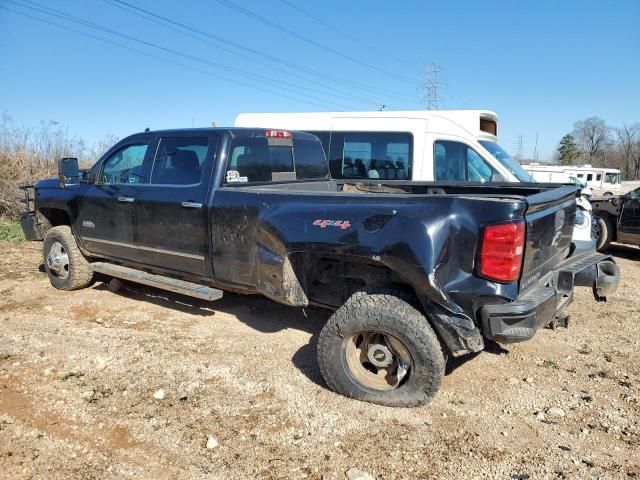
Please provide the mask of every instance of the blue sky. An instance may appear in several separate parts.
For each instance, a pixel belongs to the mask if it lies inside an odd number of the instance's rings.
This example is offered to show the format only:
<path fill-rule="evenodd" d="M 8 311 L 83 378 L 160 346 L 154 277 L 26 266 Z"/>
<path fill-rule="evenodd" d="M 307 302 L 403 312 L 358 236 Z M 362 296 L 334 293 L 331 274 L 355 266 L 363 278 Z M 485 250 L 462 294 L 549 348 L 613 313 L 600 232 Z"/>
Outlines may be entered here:
<path fill-rule="evenodd" d="M 498 111 L 501 123 L 500 138 L 504 147 L 515 154 L 517 137 L 523 135 L 525 155 L 532 155 L 536 134 L 542 160 L 551 156 L 561 136 L 571 130 L 574 122 L 596 114 L 612 125 L 640 121 L 640 0 L 594 1 L 392 1 L 373 0 L 366 2 L 282 0 L 231 0 L 235 4 L 312 41 L 308 42 L 224 5 L 225 0 L 166 1 L 125 0 L 131 4 L 260 53 L 247 52 L 190 30 L 190 37 L 116 7 L 111 0 L 29 0 L 32 7 L 38 4 L 65 12 L 126 35 L 191 57 L 185 58 L 147 45 L 52 17 L 21 6 L 26 0 L 0 0 L 1 6 L 42 18 L 182 64 L 176 65 L 0 9 L 0 111 L 7 111 L 17 125 L 31 126 L 50 118 L 68 126 L 70 132 L 91 142 L 110 134 L 122 136 L 145 129 L 219 125 L 231 125 L 238 112 L 256 111 L 368 110 L 384 104 L 391 108 L 420 108 L 425 67 L 432 62 L 439 64 L 442 102 L 444 108 L 484 108 Z M 341 31 L 337 31 L 300 13 L 289 2 Z"/>

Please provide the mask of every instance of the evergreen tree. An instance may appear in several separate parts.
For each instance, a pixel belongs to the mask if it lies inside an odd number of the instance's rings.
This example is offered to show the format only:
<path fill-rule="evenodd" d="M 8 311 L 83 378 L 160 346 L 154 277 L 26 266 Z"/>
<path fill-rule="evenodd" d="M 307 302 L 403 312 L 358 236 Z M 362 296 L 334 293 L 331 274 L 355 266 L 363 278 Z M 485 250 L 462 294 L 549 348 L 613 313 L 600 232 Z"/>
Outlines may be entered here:
<path fill-rule="evenodd" d="M 578 160 L 580 156 L 580 152 L 578 146 L 576 145 L 574 137 L 570 134 L 566 134 L 560 141 L 558 149 L 558 153 L 559 163 L 562 165 L 570 165 L 574 164 Z"/>

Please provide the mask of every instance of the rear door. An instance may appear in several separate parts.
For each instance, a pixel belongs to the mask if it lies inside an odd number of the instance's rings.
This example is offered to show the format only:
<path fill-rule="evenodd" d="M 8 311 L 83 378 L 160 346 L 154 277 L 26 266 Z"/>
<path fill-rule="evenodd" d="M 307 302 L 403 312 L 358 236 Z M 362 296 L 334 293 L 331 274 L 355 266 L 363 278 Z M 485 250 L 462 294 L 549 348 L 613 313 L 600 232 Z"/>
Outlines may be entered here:
<path fill-rule="evenodd" d="M 148 181 L 147 165 L 150 156 L 149 151 L 150 135 L 139 135 L 120 145 L 101 162 L 95 183 L 87 186 L 84 194 L 78 197 L 78 229 L 81 241 L 85 249 L 94 254 L 136 261 L 138 257 L 135 236 L 136 215 L 135 202 L 143 187 Z"/>
<path fill-rule="evenodd" d="M 218 133 L 187 133 L 160 135 L 151 164 L 149 184 L 144 187 L 136 199 L 137 229 L 137 245 L 144 263 L 166 269 L 202 276 L 206 273 L 206 261 L 208 229 L 206 219 L 208 215 L 206 201 L 211 183 L 212 170 L 218 139 Z"/>
<path fill-rule="evenodd" d="M 236 135 L 230 142 L 223 182 L 214 195 L 212 217 L 213 258 L 216 279 L 235 284 L 256 285 L 256 255 L 261 246 L 259 232 L 261 226 L 263 235 L 270 235 L 266 218 L 274 211 L 269 203 L 268 196 L 244 187 L 266 185 L 284 182 L 313 181 L 329 180 L 328 166 L 320 142 L 307 136 L 302 139 L 298 133 L 294 133 L 292 138 Z"/>

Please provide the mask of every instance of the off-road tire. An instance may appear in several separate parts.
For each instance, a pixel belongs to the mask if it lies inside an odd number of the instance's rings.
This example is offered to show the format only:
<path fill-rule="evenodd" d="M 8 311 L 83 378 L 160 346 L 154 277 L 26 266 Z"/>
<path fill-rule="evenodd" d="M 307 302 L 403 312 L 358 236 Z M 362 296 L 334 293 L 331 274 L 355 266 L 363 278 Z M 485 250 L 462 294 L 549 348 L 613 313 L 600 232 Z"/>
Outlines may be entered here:
<path fill-rule="evenodd" d="M 336 392 L 355 399 L 388 406 L 416 406 L 427 403 L 433 398 L 439 389 L 445 372 L 445 359 L 438 338 L 425 317 L 406 300 L 391 293 L 378 292 L 356 292 L 332 315 L 320 333 L 317 349 L 318 361 L 321 373 L 328 386 Z M 412 360 L 412 365 L 410 371 L 397 388 L 387 391 L 374 390 L 366 387 L 353 378 L 346 363 L 344 349 L 345 339 L 359 332 L 376 331 L 390 335 L 401 341 L 410 353 Z"/>
<path fill-rule="evenodd" d="M 596 239 L 596 250 L 600 252 L 606 249 L 609 245 L 613 239 L 614 228 L 612 223 L 610 219 L 606 216 L 598 216 L 595 218 L 599 231 L 599 235 Z"/>
<path fill-rule="evenodd" d="M 50 228 L 44 237 L 43 251 L 44 265 L 51 283 L 55 288 L 63 290 L 75 290 L 84 288 L 92 284 L 93 278 L 93 272 L 87 260 L 80 251 L 71 230 L 69 226 L 64 225 Z M 62 245 L 68 256 L 68 274 L 64 278 L 56 274 L 50 270 L 47 260 L 49 254 L 52 247 L 57 241 Z"/>

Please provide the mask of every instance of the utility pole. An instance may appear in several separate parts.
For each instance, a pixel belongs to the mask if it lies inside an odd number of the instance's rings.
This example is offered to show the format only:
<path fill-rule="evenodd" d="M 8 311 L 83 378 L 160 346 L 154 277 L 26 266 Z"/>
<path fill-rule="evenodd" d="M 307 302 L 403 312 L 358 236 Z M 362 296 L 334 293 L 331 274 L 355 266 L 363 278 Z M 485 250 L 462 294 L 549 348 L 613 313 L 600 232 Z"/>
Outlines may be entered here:
<path fill-rule="evenodd" d="M 439 110 L 439 105 L 442 101 L 442 97 L 439 95 L 438 90 L 443 84 L 438 83 L 438 75 L 440 72 L 440 68 L 436 63 L 432 63 L 427 67 L 426 74 L 426 81 L 420 88 L 426 92 L 423 98 L 423 101 L 426 105 L 428 110 Z"/>
<path fill-rule="evenodd" d="M 517 148 L 516 160 L 520 163 L 523 161 L 524 157 L 524 146 L 523 135 L 519 135 L 516 140 L 516 150 Z"/>
<path fill-rule="evenodd" d="M 538 162 L 538 157 L 537 146 L 538 142 L 539 132 L 536 132 L 536 138 L 535 143 L 533 156 L 533 160 L 536 162 Z"/>

